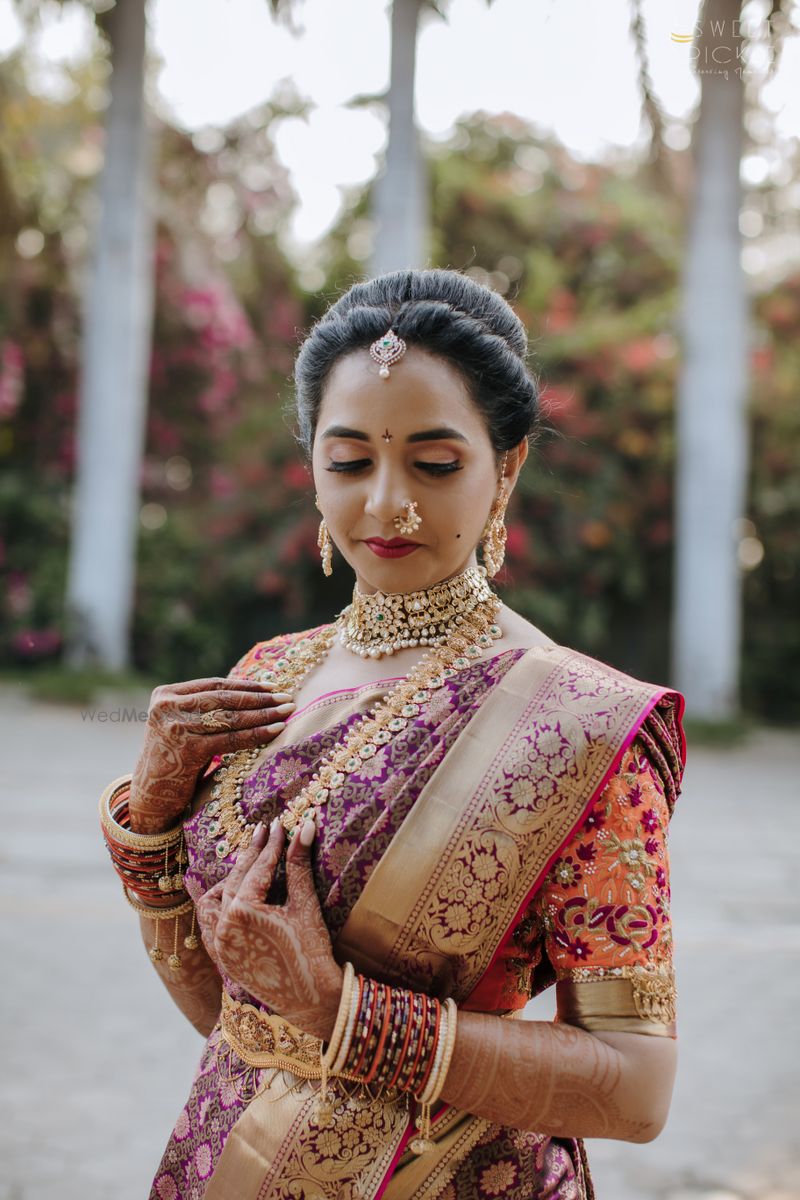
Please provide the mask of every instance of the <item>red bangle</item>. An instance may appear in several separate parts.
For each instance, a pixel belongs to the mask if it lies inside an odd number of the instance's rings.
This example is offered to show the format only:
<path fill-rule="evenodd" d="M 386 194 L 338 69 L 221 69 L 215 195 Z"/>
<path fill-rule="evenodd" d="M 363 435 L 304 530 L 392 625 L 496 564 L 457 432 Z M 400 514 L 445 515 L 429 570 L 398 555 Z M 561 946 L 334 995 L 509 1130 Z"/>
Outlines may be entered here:
<path fill-rule="evenodd" d="M 413 1090 L 416 1095 L 422 1094 L 424 1091 L 432 1071 L 438 1039 L 441 1019 L 441 1006 L 437 999 L 432 1001 L 434 1006 L 435 1014 L 435 1019 L 433 1027 L 433 1037 L 429 1038 L 426 1048 L 428 1061 L 422 1078 L 418 1084 Z"/>
<path fill-rule="evenodd" d="M 375 1077 L 383 1064 L 382 1057 L 389 1029 L 392 1012 L 392 1003 L 391 988 L 387 985 L 383 985 L 384 1005 L 384 1013 L 382 1027 L 374 1055 L 372 1067 L 365 1078 L 365 1082 L 371 1082 Z"/>
<path fill-rule="evenodd" d="M 428 998 L 426 994 L 422 993 L 422 1000 L 423 1010 L 420 1025 L 420 1032 L 419 1041 L 410 1071 L 406 1080 L 406 1087 L 409 1088 L 414 1078 L 420 1059 L 425 1041 L 425 1036 L 428 1012 Z"/>
<path fill-rule="evenodd" d="M 363 1044 L 356 1063 L 353 1068 L 354 1074 L 359 1074 L 363 1067 L 377 1011 L 377 998 L 375 992 L 376 985 L 369 979 L 369 1016 L 364 1026 L 365 1030 L 363 1040 Z"/>
<path fill-rule="evenodd" d="M 406 1025 L 406 1030 L 397 1060 L 396 1067 L 391 1077 L 388 1082 L 388 1087 L 392 1087 L 396 1085 L 402 1071 L 411 1036 L 413 1025 L 413 1000 L 409 996 L 408 1009 L 408 1015 Z"/>

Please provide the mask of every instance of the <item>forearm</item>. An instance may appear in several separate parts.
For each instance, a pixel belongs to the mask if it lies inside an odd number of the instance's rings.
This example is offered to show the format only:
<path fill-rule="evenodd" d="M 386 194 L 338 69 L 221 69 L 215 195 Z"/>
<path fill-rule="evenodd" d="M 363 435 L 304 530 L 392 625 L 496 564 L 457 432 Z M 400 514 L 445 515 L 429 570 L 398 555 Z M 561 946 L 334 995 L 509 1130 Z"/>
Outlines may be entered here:
<path fill-rule="evenodd" d="M 222 982 L 218 971 L 199 937 L 197 948 L 185 949 L 184 940 L 190 934 L 193 915 L 189 912 L 177 918 L 169 918 L 159 924 L 159 944 L 164 956 L 152 965 L 174 1002 L 196 1030 L 206 1038 L 217 1022 L 221 1007 Z M 149 952 L 154 943 L 155 922 L 148 917 L 139 917 L 142 941 Z M 176 970 L 169 966 L 168 959 L 174 948 L 175 928 L 176 919 L 178 923 L 178 951 L 182 965 Z"/>
<path fill-rule="evenodd" d="M 573 1026 L 540 1021 L 511 1021 L 490 1015 L 460 1011 L 455 1050 L 440 1099 L 460 1109 L 500 1124 L 560 1137 L 597 1137 L 639 1142 L 650 1141 L 658 1134 L 666 1117 L 674 1074 L 674 1044 L 672 1039 L 619 1034 L 600 1037 Z"/>

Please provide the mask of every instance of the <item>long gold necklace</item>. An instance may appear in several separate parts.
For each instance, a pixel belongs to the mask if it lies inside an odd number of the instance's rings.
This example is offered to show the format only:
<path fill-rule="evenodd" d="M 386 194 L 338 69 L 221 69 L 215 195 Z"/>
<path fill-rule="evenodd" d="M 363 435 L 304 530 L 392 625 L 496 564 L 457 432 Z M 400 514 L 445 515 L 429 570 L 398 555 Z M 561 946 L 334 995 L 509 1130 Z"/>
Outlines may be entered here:
<path fill-rule="evenodd" d="M 331 626 L 326 626 L 303 642 L 291 648 L 258 678 L 289 694 L 317 663 L 327 655 L 338 633 L 346 646 L 355 628 L 361 648 L 384 647 L 391 641 L 407 641 L 400 617 L 401 610 L 417 616 L 432 599 L 431 612 L 438 614 L 435 621 L 415 627 L 414 636 L 429 638 L 428 649 L 407 675 L 393 686 L 379 705 L 360 716 L 342 742 L 325 757 L 308 783 L 288 805 L 279 818 L 291 837 L 308 816 L 314 819 L 331 794 L 420 713 L 432 694 L 478 657 L 503 632 L 494 620 L 502 602 L 490 589 L 481 568 L 469 568 L 460 575 L 424 591 L 405 594 L 372 594 L 360 610 L 369 615 L 390 609 L 394 638 L 386 638 L 383 620 L 354 622 L 353 610 L 361 593 L 354 592 L 354 603 L 342 611 Z M 264 747 L 224 754 L 207 809 L 213 819 L 207 832 L 217 840 L 216 853 L 220 859 L 250 843 L 255 823 L 247 823 L 241 804 L 243 782 Z M 449 604 L 442 605 L 443 588 Z M 392 602 L 386 607 L 378 596 Z M 413 608 L 418 600 L 423 609 Z"/>

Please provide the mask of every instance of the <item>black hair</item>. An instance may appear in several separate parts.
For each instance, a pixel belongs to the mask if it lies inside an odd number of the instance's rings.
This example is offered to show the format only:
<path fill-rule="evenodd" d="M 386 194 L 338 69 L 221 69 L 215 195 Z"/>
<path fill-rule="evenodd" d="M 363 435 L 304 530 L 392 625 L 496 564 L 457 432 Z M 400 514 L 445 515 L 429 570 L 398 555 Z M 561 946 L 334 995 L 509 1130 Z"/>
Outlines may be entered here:
<path fill-rule="evenodd" d="M 527 338 L 524 326 L 504 297 L 456 270 L 435 269 L 395 271 L 351 286 L 312 327 L 299 350 L 295 365 L 296 438 L 310 461 L 316 426 L 326 380 L 336 360 L 354 350 L 367 347 L 390 328 L 410 346 L 416 345 L 450 362 L 464 378 L 473 401 L 482 412 L 496 458 L 536 432 L 538 425 L 539 384 L 526 364 Z"/>

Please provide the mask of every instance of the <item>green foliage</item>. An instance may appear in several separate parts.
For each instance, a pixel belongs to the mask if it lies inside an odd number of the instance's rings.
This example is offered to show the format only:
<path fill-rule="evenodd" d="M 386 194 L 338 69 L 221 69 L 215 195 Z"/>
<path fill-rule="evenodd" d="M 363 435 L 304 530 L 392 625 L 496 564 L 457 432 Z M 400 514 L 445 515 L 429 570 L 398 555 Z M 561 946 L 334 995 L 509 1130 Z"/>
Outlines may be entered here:
<path fill-rule="evenodd" d="M 756 301 L 756 314 L 761 341 L 753 353 L 752 426 L 751 466 L 749 496 L 749 524 L 744 532 L 747 546 L 755 556 L 764 555 L 745 578 L 745 621 L 743 651 L 743 687 L 748 706 L 772 720 L 800 720 L 800 492 L 800 408 L 797 401 L 797 381 L 800 369 L 800 275 L 793 275 Z"/>
<path fill-rule="evenodd" d="M 682 235 L 679 211 L 645 178 L 597 166 L 580 166 L 513 117 L 477 117 L 461 123 L 449 145 L 431 147 L 432 263 L 464 269 L 509 297 L 531 334 L 531 365 L 541 382 L 543 424 L 509 510 L 506 567 L 496 580 L 506 601 L 555 638 L 646 678 L 666 680 L 672 549 L 673 401 L 678 357 L 674 329 Z M 313 485 L 292 436 L 290 375 L 297 338 L 336 292 L 361 276 L 369 242 L 369 191 L 356 196 L 324 247 L 327 279 L 315 295 L 304 295 L 276 241 L 295 202 L 271 144 L 271 123 L 293 107 L 266 107 L 220 135 L 191 139 L 171 129 L 160 130 L 161 219 L 157 245 L 157 298 L 132 638 L 134 667 L 146 678 L 167 681 L 222 674 L 255 640 L 327 620 L 349 600 L 350 575 L 340 569 L 327 581 L 320 572 Z M 0 197 L 6 195 L 0 241 L 0 671 L 40 671 L 52 694 L 71 686 L 80 697 L 97 684 L 55 670 L 62 642 L 78 380 L 79 282 L 85 263 L 88 165 L 100 137 L 96 115 L 82 98 L 97 83 L 90 68 L 72 100 L 61 106 L 32 97 L 12 71 L 0 102 L 0 119 L 12 132 L 7 158 L 0 159 Z M 754 444 L 749 535 L 764 546 L 764 559 L 746 575 L 745 688 L 749 711 L 777 719 L 800 715 L 797 543 L 800 473 L 794 381 L 799 373 L 800 282 L 790 280 L 759 300 L 753 402 Z M 17 234 L 25 227 L 46 231 L 38 253 L 20 255 Z"/>
<path fill-rule="evenodd" d="M 674 400 L 678 364 L 677 319 L 679 262 L 683 244 L 680 210 L 670 198 L 656 192 L 649 176 L 575 163 L 563 149 L 542 142 L 520 119 L 507 115 L 463 121 L 450 142 L 432 150 L 433 264 L 461 268 L 508 296 L 531 334 L 531 366 L 541 382 L 543 425 L 509 509 L 506 566 L 497 579 L 506 601 L 554 638 L 646 678 L 667 679 L 673 544 Z M 748 710 L 774 719 L 800 716 L 800 637 L 797 563 L 800 492 L 798 410 L 795 399 L 800 318 L 800 283 L 795 279 L 761 298 L 754 317 L 762 347 L 754 356 L 754 441 L 749 534 L 764 544 L 764 561 L 745 574 L 744 696 Z M 329 291 L 359 275 L 359 261 L 348 254 L 353 226 L 362 227 L 364 204 L 338 228 L 331 242 Z"/>

